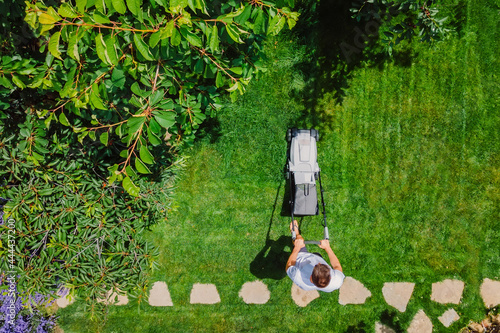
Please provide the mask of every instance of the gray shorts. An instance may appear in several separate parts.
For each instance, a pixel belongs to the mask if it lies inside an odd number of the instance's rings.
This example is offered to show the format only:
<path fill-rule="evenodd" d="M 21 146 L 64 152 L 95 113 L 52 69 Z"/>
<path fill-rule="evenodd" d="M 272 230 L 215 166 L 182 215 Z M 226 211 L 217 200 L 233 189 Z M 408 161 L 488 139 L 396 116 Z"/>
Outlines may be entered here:
<path fill-rule="evenodd" d="M 299 254 L 301 252 L 309 253 L 309 252 L 305 246 L 303 247 L 299 250 Z M 322 258 L 323 258 L 321 254 L 317 252 L 312 253 L 319 256 Z"/>

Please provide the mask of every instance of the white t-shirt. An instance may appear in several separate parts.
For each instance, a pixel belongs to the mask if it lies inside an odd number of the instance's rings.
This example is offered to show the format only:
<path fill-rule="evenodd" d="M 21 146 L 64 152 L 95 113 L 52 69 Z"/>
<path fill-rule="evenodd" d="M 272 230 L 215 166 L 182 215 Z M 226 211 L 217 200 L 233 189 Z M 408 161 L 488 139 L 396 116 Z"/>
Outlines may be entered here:
<path fill-rule="evenodd" d="M 297 258 L 295 265 L 288 267 L 287 274 L 297 286 L 304 290 L 319 290 L 325 292 L 331 292 L 340 288 L 344 280 L 345 276 L 341 271 L 332 269 L 322 257 L 313 253 L 305 252 L 299 252 Z M 329 285 L 323 288 L 320 288 L 314 285 L 310 280 L 314 268 L 317 263 L 325 264 L 329 266 L 331 278 Z"/>

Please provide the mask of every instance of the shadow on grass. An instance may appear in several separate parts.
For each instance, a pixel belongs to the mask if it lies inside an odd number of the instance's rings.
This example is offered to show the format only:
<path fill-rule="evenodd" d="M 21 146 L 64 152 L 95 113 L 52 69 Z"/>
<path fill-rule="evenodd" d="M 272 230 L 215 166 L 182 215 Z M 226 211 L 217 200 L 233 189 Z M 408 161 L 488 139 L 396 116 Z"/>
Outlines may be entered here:
<path fill-rule="evenodd" d="M 269 278 L 279 280 L 286 276 L 285 266 L 289 256 L 290 256 L 291 252 L 285 250 L 285 248 L 289 248 L 292 243 L 291 237 L 283 235 L 275 240 L 270 239 L 270 234 L 273 223 L 277 205 L 279 198 L 282 184 L 280 184 L 277 191 L 270 219 L 264 247 L 259 252 L 250 264 L 250 272 L 259 279 Z"/>
<path fill-rule="evenodd" d="M 309 52 L 302 62 L 296 65 L 301 73 L 306 84 L 301 90 L 293 91 L 294 98 L 303 101 L 311 117 L 312 125 L 321 129 L 320 125 L 326 121 L 324 112 L 318 109 L 318 103 L 325 94 L 330 94 L 337 104 L 342 104 L 354 69 L 363 66 L 382 67 L 385 62 L 391 61 L 400 66 L 406 67 L 411 66 L 412 50 L 394 50 L 392 57 L 388 55 L 381 43 L 379 29 L 384 23 L 384 14 L 380 20 L 364 21 L 358 21 L 353 18 L 350 10 L 352 6 L 351 1 L 333 0 L 310 0 L 302 2 L 301 13 L 301 18 L 293 33 L 299 43 L 306 45 Z M 387 12 L 385 16 L 390 16 Z"/>
<path fill-rule="evenodd" d="M 405 332 L 404 331 L 400 324 L 397 313 L 392 311 L 387 310 L 382 313 L 380 318 L 380 322 L 391 329 L 390 332 L 401 333 Z M 385 331 L 389 332 L 389 329 Z"/>

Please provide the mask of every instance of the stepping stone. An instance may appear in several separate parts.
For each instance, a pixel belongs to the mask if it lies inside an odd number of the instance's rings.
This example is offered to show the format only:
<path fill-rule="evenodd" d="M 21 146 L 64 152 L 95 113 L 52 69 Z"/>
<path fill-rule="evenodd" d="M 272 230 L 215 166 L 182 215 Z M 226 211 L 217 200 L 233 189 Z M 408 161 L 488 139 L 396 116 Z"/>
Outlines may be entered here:
<path fill-rule="evenodd" d="M 151 306 L 173 306 L 173 303 L 166 283 L 161 281 L 158 281 L 154 283 L 150 292 L 148 301 Z"/>
<path fill-rule="evenodd" d="M 297 286 L 294 282 L 292 286 L 291 292 L 292 298 L 297 305 L 301 307 L 305 307 L 306 306 L 315 299 L 319 298 L 320 296 L 319 292 L 316 290 L 312 290 L 306 291 Z"/>
<path fill-rule="evenodd" d="M 104 299 L 98 299 L 97 301 L 101 303 L 105 303 L 107 305 L 118 305 L 116 306 L 124 305 L 128 304 L 129 301 L 127 296 L 125 295 L 120 295 L 115 292 L 112 292 L 112 290 L 109 290 L 106 294 Z"/>
<path fill-rule="evenodd" d="M 220 302 L 221 300 L 217 290 L 216 286 L 212 284 L 200 284 L 196 283 L 198 284 L 194 284 L 190 296 L 190 304 L 215 304 Z"/>
<path fill-rule="evenodd" d="M 62 287 L 57 291 L 56 295 L 60 296 L 60 298 L 56 299 L 56 303 L 59 308 L 64 308 L 74 303 L 75 299 L 74 298 L 69 296 L 69 289 Z"/>
<path fill-rule="evenodd" d="M 120 305 L 124 305 L 128 304 L 129 301 L 127 296 L 125 295 L 120 295 L 115 292 L 114 291 L 108 299 L 109 304 L 120 306 Z M 115 297 L 117 301 L 115 304 Z"/>
<path fill-rule="evenodd" d="M 423 310 L 420 310 L 415 316 L 410 325 L 407 331 L 407 333 L 432 333 L 433 327 L 431 320 L 426 315 Z"/>
<path fill-rule="evenodd" d="M 500 281 L 490 280 L 492 279 L 485 278 L 482 283 L 480 289 L 481 296 L 483 300 L 486 307 L 488 308 L 492 308 L 500 304 Z"/>
<path fill-rule="evenodd" d="M 464 288 L 464 282 L 458 280 L 454 280 L 448 279 L 441 282 L 435 283 L 432 284 L 432 289 L 431 300 L 442 304 L 446 304 L 450 303 L 455 304 L 459 304 L 461 299 Z"/>
<path fill-rule="evenodd" d="M 393 329 L 387 326 L 382 324 L 379 322 L 378 321 L 375 325 L 375 333 L 397 333 Z"/>
<path fill-rule="evenodd" d="M 438 318 L 441 323 L 446 327 L 450 327 L 452 323 L 460 319 L 459 315 L 457 313 L 454 309 L 450 308 L 439 317 Z"/>
<path fill-rule="evenodd" d="M 389 283 L 385 283 L 382 289 L 382 292 L 385 300 L 389 305 L 394 307 L 401 312 L 406 312 L 406 307 L 412 295 L 414 288 L 415 284 L 406 282 L 391 282 Z"/>
<path fill-rule="evenodd" d="M 253 282 L 248 282 L 243 285 L 241 291 L 240 289 L 239 295 L 245 303 L 250 304 L 263 304 L 267 303 L 270 298 L 270 293 L 267 287 L 267 285 L 260 281 L 255 281 Z"/>
<path fill-rule="evenodd" d="M 343 305 L 350 304 L 364 304 L 367 298 L 371 297 L 371 293 L 362 283 L 351 277 L 346 277 L 339 291 L 339 304 Z"/>

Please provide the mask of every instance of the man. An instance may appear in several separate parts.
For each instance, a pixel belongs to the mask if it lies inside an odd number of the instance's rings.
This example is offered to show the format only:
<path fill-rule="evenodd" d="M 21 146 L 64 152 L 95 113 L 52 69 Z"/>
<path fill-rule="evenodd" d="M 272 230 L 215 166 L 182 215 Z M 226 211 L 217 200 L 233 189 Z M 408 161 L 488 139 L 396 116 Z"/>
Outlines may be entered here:
<path fill-rule="evenodd" d="M 331 268 L 324 259 L 319 254 L 309 253 L 306 248 L 303 237 L 299 234 L 297 221 L 293 221 L 294 226 L 296 233 L 296 238 L 294 242 L 294 248 L 288 260 L 286 267 L 287 275 L 291 278 L 294 283 L 304 290 L 319 290 L 325 292 L 331 292 L 340 288 L 344 280 L 345 276 L 342 271 L 341 264 L 331 248 L 328 240 L 322 240 L 319 247 L 325 250 L 328 255 L 331 264 Z M 291 231 L 293 226 L 291 223 L 290 227 Z"/>

